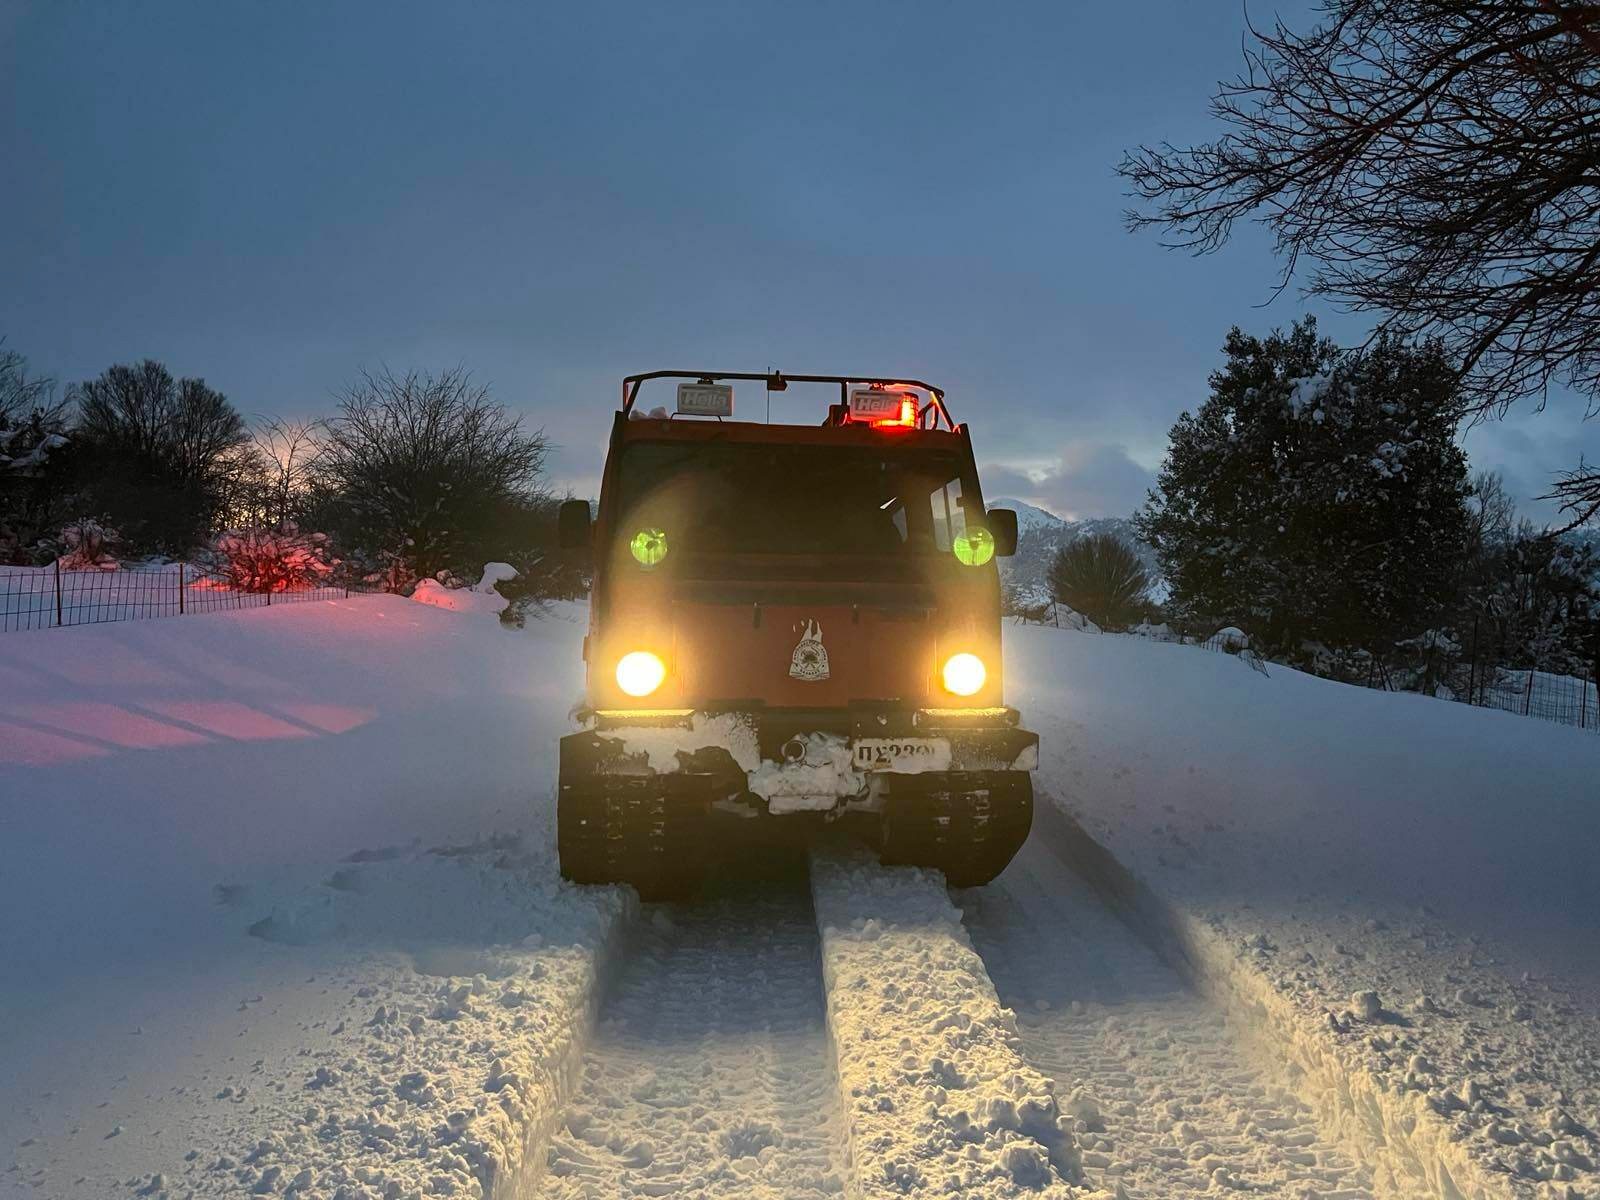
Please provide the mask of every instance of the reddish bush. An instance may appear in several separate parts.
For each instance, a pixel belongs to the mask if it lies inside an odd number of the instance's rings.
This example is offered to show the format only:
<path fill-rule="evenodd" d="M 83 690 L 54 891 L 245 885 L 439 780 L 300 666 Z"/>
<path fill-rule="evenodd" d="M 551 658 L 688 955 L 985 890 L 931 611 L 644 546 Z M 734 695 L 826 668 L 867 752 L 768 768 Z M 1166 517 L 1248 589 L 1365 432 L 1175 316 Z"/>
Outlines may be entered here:
<path fill-rule="evenodd" d="M 230 586 L 240 591 L 256 593 L 282 592 L 319 586 L 330 576 L 337 564 L 329 558 L 328 538 L 322 533 L 302 534 L 291 521 L 275 526 L 252 526 L 220 533 L 212 542 L 212 566 L 217 575 Z"/>

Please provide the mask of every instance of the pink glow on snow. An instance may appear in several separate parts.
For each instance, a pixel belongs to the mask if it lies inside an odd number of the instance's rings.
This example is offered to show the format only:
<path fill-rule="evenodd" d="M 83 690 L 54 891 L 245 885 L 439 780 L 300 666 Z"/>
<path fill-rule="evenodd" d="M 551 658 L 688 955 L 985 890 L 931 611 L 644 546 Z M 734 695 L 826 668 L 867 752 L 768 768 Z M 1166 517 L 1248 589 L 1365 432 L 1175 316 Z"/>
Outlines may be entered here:
<path fill-rule="evenodd" d="M 19 723 L 0 717 L 0 764 L 16 766 L 51 766 L 106 755 L 111 751 L 106 747 L 79 740 L 28 724 Z"/>
<path fill-rule="evenodd" d="M 70 735 L 110 743 L 118 748 L 147 749 L 199 744 L 211 740 L 205 734 L 120 705 L 90 701 L 78 701 L 30 707 L 30 714 L 36 721 L 56 728 Z"/>
<path fill-rule="evenodd" d="M 235 701 L 224 700 L 151 702 L 150 708 L 172 718 L 225 738 L 244 741 L 313 737 L 316 731 L 301 725 L 292 724 L 271 714 Z"/>
<path fill-rule="evenodd" d="M 225 740 L 252 741 L 303 738 L 347 733 L 373 721 L 379 713 L 373 708 L 315 702 L 287 701 L 266 711 L 236 701 L 219 699 L 153 700 L 125 705 L 86 700 L 0 709 L 0 765 L 45 766 L 103 756 L 117 750 L 144 750 L 185 747 Z"/>
<path fill-rule="evenodd" d="M 367 724 L 377 717 L 377 709 L 310 702 L 287 702 L 277 706 L 285 715 L 295 720 L 314 727 L 327 734 L 343 734 Z"/>

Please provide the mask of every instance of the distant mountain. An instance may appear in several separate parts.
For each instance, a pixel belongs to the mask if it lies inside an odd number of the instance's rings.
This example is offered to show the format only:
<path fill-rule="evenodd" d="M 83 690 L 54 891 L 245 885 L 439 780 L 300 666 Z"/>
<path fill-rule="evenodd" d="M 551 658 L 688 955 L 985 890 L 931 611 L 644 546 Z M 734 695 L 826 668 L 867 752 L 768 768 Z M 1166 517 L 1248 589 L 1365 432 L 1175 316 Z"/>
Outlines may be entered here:
<path fill-rule="evenodd" d="M 1085 536 L 1108 534 L 1116 537 L 1134 550 L 1152 578 L 1152 597 L 1158 601 L 1165 600 L 1168 588 L 1161 574 L 1153 549 L 1138 538 L 1131 519 L 1123 517 L 1107 517 L 1068 521 L 1042 508 L 1015 499 L 1001 498 L 987 501 L 987 507 L 1013 509 L 1018 515 L 1018 546 L 1016 555 L 1000 560 L 1002 581 L 1019 588 L 1023 594 L 1042 600 L 1047 598 L 1046 574 L 1057 550 Z"/>

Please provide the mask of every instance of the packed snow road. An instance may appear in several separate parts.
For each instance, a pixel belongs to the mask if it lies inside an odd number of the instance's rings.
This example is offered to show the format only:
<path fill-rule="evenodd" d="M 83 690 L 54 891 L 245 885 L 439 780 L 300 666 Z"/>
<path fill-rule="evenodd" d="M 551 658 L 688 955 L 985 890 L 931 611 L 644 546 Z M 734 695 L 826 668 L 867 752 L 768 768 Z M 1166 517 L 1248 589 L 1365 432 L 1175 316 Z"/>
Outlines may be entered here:
<path fill-rule="evenodd" d="M 1016 1012 L 1024 1059 L 1054 1080 L 1059 1107 L 1072 1118 L 1084 1179 L 1134 1200 L 1195 1197 L 1233 1190 L 1284 1197 L 1353 1200 L 1370 1197 L 1370 1173 L 1343 1150 L 1322 1140 L 1311 1113 L 1296 1097 L 1267 1080 L 1220 1010 L 1196 993 L 1104 906 L 1089 886 L 1062 863 L 1037 831 L 999 881 L 959 896 L 965 922 L 1003 1002 Z"/>
<path fill-rule="evenodd" d="M 957 907 L 932 873 L 880 868 L 858 853 L 828 848 L 815 862 L 808 896 L 805 864 L 794 859 L 749 864 L 692 904 L 647 906 L 602 1005 L 579 1080 L 549 1146 L 539 1196 L 555 1198 L 696 1195 L 815 1197 L 931 1190 L 990 1196 L 1100 1194 L 1134 1199 L 1215 1195 L 1220 1190 L 1324 1200 L 1371 1198 L 1371 1174 L 1344 1149 L 1325 1140 L 1307 1106 L 1269 1078 L 1273 1064 L 1255 1060 L 1223 1013 L 1188 987 L 1051 849 L 1048 829 L 1039 832 L 995 885 L 956 894 Z M 840 1112 L 841 1078 L 850 1114 Z"/>
<path fill-rule="evenodd" d="M 803 1199 L 841 1193 L 836 1088 L 824 1015 L 818 944 L 803 864 L 796 855 L 766 870 L 718 881 L 698 904 L 654 906 L 646 912 L 587 1048 L 582 1079 L 550 1146 L 541 1197 L 767 1196 Z"/>

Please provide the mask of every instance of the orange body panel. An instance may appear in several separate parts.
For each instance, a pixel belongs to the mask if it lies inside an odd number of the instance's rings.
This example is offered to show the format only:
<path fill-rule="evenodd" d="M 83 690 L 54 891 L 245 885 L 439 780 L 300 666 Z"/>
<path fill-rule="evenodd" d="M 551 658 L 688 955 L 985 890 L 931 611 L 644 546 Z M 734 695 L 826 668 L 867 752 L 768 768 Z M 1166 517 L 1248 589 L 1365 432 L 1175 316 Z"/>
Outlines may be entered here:
<path fill-rule="evenodd" d="M 879 564 L 864 561 L 857 576 L 837 564 L 821 579 L 799 558 L 748 556 L 702 572 L 701 564 L 670 558 L 661 568 L 645 569 L 631 560 L 614 512 L 618 451 L 631 442 L 789 444 L 922 448 L 972 461 L 965 426 L 956 432 L 859 426 L 798 426 L 654 419 L 618 419 L 613 435 L 595 536 L 596 572 L 588 655 L 590 705 L 597 708 L 711 708 L 751 705 L 784 708 L 827 709 L 872 702 L 894 705 L 991 707 L 1002 703 L 999 584 L 995 564 L 962 567 L 950 554 L 915 562 L 890 579 Z M 630 699 L 617 688 L 613 673 L 620 655 L 641 648 L 657 654 L 667 663 L 667 681 L 647 698 Z M 986 685 L 974 696 L 954 698 L 941 687 L 940 666 L 949 655 L 962 651 L 977 653 L 989 670 Z M 820 647 L 826 669 L 814 661 Z"/>

